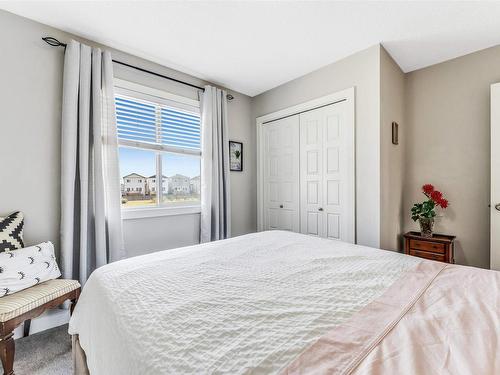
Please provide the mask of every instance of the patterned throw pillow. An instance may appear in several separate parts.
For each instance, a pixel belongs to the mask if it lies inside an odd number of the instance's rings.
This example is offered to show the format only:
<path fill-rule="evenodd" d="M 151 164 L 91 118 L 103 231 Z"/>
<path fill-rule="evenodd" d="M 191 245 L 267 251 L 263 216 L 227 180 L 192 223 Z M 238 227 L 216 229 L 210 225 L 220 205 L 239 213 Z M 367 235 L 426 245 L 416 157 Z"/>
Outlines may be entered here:
<path fill-rule="evenodd" d="M 23 212 L 17 211 L 4 218 L 0 217 L 0 252 L 8 250 L 13 250 L 25 247 L 24 246 L 23 239 L 23 231 L 24 221 Z"/>
<path fill-rule="evenodd" d="M 53 243 L 49 242 L 45 242 L 38 245 L 11 251 L 0 252 L 0 298 L 6 295 L 14 293 L 45 281 L 58 278 L 61 274 L 55 259 Z"/>

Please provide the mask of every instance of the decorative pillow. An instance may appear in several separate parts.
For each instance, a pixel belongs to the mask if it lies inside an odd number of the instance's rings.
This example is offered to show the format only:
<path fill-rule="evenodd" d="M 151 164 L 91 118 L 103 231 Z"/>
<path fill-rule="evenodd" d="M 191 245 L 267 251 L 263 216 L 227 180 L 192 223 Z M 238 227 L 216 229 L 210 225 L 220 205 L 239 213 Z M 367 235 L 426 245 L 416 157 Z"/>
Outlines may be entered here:
<path fill-rule="evenodd" d="M 16 250 L 0 252 L 0 297 L 14 293 L 45 281 L 58 278 L 61 275 L 55 259 L 53 243 L 49 242 L 44 242 L 38 245 Z"/>
<path fill-rule="evenodd" d="M 23 239 L 23 231 L 24 221 L 23 212 L 17 211 L 4 218 L 0 217 L 0 252 L 8 250 L 13 250 L 25 247 L 24 246 Z"/>

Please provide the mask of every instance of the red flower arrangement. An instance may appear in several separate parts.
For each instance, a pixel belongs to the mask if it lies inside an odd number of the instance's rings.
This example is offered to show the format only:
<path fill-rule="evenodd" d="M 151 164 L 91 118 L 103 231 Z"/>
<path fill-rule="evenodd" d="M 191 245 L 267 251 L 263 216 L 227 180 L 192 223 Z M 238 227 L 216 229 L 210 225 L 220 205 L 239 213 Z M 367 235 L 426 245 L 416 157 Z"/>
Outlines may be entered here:
<path fill-rule="evenodd" d="M 430 184 L 426 184 L 422 186 L 422 191 L 424 195 L 428 198 L 425 202 L 417 203 L 412 207 L 411 211 L 413 220 L 416 221 L 422 218 L 428 219 L 433 218 L 436 216 L 435 210 L 436 206 L 446 209 L 449 205 L 448 200 L 444 198 L 442 193 L 434 188 L 434 186 Z"/>
<path fill-rule="evenodd" d="M 427 198 L 427 200 L 421 203 L 415 203 L 411 210 L 412 219 L 415 221 L 419 220 L 421 231 L 421 235 L 425 237 L 432 237 L 434 218 L 436 215 L 435 208 L 440 206 L 443 210 L 448 207 L 449 203 L 443 196 L 441 192 L 435 189 L 433 185 L 429 184 L 422 185 L 422 192 Z"/>

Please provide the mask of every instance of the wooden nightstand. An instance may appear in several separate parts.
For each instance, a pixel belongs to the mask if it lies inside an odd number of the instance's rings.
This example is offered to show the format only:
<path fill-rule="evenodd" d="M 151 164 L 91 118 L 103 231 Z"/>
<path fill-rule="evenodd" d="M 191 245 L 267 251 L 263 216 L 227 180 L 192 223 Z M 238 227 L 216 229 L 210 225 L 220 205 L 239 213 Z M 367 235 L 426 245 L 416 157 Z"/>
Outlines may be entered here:
<path fill-rule="evenodd" d="M 438 234 L 434 234 L 432 238 L 421 237 L 420 232 L 412 232 L 405 233 L 404 238 L 405 240 L 404 253 L 410 255 L 432 260 L 448 263 L 454 263 L 454 244 L 455 236 Z"/>

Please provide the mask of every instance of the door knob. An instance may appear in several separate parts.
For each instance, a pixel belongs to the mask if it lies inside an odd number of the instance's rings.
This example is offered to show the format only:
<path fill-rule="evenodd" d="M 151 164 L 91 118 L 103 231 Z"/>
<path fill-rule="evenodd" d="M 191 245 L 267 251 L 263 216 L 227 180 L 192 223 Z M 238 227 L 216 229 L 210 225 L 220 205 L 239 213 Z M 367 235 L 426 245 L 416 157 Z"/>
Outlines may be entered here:
<path fill-rule="evenodd" d="M 323 211 L 323 208 L 319 207 L 321 208 L 318 208 L 318 211 Z"/>
<path fill-rule="evenodd" d="M 283 205 L 282 204 L 278 207 L 283 208 Z"/>
<path fill-rule="evenodd" d="M 494 206 L 497 211 L 500 211 L 500 203 L 496 203 L 498 204 L 494 204 L 496 205 Z"/>

